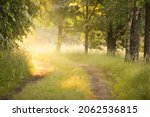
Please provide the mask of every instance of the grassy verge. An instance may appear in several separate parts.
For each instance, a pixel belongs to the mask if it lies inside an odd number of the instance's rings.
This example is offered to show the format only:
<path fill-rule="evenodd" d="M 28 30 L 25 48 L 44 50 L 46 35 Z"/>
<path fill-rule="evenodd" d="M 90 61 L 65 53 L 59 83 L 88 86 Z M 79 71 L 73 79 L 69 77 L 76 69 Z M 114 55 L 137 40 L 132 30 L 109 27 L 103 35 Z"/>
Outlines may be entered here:
<path fill-rule="evenodd" d="M 125 63 L 123 58 L 121 58 L 109 56 L 95 54 L 91 54 L 87 55 L 77 53 L 75 54 L 69 54 L 63 55 L 74 61 L 76 61 L 90 65 L 98 68 L 103 69 L 106 75 L 106 79 L 110 82 L 110 86 L 112 90 L 112 94 L 114 99 L 138 99 L 136 100 L 150 99 L 150 66 L 143 63 Z"/>
<path fill-rule="evenodd" d="M 56 55 L 52 55 L 49 59 L 51 59 L 53 67 L 54 70 L 46 77 L 38 82 L 34 84 L 30 84 L 26 86 L 22 92 L 14 96 L 14 99 L 30 99 L 35 100 L 39 99 L 50 100 L 57 100 L 64 99 L 62 100 L 73 99 L 91 99 L 93 94 L 92 93 L 90 88 L 87 74 L 80 68 L 77 66 L 75 64 L 64 57 L 61 57 Z M 43 57 L 42 57 L 40 58 L 45 58 Z"/>
<path fill-rule="evenodd" d="M 1 51 L 0 54 L 0 96 L 4 96 L 9 95 L 12 90 L 14 90 L 15 87 L 19 87 L 17 86 L 20 85 L 21 81 L 25 79 L 29 78 L 30 73 L 28 59 L 26 54 L 22 51 L 18 50 L 13 50 L 15 51 Z"/>

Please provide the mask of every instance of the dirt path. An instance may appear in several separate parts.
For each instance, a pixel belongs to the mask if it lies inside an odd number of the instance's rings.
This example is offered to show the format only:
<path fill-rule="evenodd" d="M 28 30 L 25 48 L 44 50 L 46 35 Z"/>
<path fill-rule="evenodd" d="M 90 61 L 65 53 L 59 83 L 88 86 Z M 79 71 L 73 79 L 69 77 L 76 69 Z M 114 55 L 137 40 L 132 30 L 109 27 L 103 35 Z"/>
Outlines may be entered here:
<path fill-rule="evenodd" d="M 111 99 L 110 94 L 110 89 L 108 88 L 108 84 L 106 80 L 104 80 L 102 71 L 100 71 L 100 70 L 89 66 L 85 64 L 81 64 L 83 65 L 80 65 L 87 73 L 89 76 L 90 81 L 92 89 L 93 92 L 96 99 L 102 100 L 106 100 Z"/>

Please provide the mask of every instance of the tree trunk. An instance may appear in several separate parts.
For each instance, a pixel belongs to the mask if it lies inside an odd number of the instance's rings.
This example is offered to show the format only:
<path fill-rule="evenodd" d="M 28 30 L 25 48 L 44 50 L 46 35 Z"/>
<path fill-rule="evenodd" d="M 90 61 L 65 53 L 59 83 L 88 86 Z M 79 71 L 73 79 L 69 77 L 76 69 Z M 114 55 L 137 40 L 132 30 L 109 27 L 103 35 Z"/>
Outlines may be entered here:
<path fill-rule="evenodd" d="M 144 48 L 144 57 L 147 63 L 150 63 L 150 3 L 146 3 L 146 10 L 145 23 L 145 35 Z"/>
<path fill-rule="evenodd" d="M 58 27 L 58 36 L 57 40 L 56 51 L 59 52 L 60 52 L 63 38 L 62 37 L 62 31 L 63 29 L 62 24 L 59 24 Z"/>
<path fill-rule="evenodd" d="M 125 56 L 125 60 L 126 62 L 130 60 L 130 52 L 129 48 L 130 42 L 128 38 L 126 39 L 126 43 Z"/>
<path fill-rule="evenodd" d="M 85 53 L 88 54 L 88 48 L 89 42 L 88 44 L 89 38 L 89 33 L 87 29 L 85 29 Z"/>
<path fill-rule="evenodd" d="M 115 55 L 116 45 L 116 38 L 114 38 L 113 31 L 113 29 L 112 24 L 110 24 L 108 33 L 107 37 L 108 35 L 107 40 L 107 54 L 110 55 Z"/>
<path fill-rule="evenodd" d="M 126 39 L 126 43 L 125 54 L 125 60 L 126 62 L 130 61 L 130 34 L 131 22 L 132 20 L 129 14 L 128 18 L 129 16 L 129 20 L 127 30 L 127 35 L 128 35 Z"/>
<path fill-rule="evenodd" d="M 134 2 L 134 4 L 133 13 L 131 26 L 130 33 L 130 60 L 133 61 L 137 61 L 139 58 L 139 52 L 140 38 L 140 32 L 141 18 L 142 9 L 141 8 L 137 8 L 136 5 L 136 0 Z"/>
<path fill-rule="evenodd" d="M 88 1 L 86 1 L 86 5 L 85 16 L 85 28 L 84 26 L 85 30 L 84 28 L 85 34 L 85 54 L 88 54 L 88 50 L 89 42 L 88 43 L 89 39 L 89 10 Z"/>

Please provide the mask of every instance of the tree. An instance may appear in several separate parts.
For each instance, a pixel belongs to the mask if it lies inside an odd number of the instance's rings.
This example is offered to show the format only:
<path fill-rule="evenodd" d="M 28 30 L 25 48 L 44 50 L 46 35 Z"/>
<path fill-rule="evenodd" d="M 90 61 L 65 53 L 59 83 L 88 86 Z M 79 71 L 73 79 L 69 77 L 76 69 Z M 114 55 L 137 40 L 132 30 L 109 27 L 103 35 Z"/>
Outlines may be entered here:
<path fill-rule="evenodd" d="M 137 0 L 134 0 L 133 3 L 133 11 L 132 20 L 130 32 L 130 60 L 133 61 L 137 61 L 139 58 L 139 54 L 140 38 L 140 32 L 141 20 L 142 12 L 142 8 L 137 6 Z"/>
<path fill-rule="evenodd" d="M 150 2 L 147 1 L 145 4 L 146 4 L 145 7 L 146 7 L 145 14 L 146 15 L 145 18 L 145 36 L 144 49 L 144 58 L 145 58 L 147 63 L 150 63 Z"/>
<path fill-rule="evenodd" d="M 0 3 L 0 49 L 5 49 L 12 48 L 17 46 L 17 41 L 22 41 L 22 37 L 28 35 L 26 34 L 30 31 L 30 27 L 31 27 L 33 23 L 32 22 L 33 18 L 37 15 L 38 10 L 38 6 L 31 0 L 1 0 Z"/>
<path fill-rule="evenodd" d="M 84 32 L 85 39 L 84 40 L 85 53 L 88 53 L 89 45 L 89 33 L 96 27 L 98 20 L 95 18 L 99 15 L 101 7 L 101 1 L 103 0 L 76 0 L 72 1 L 71 5 L 79 9 L 78 10 L 78 11 L 75 16 L 76 21 L 75 22 L 74 27 L 78 28 L 78 32 L 81 31 L 79 32 Z"/>
<path fill-rule="evenodd" d="M 112 55 L 110 54 L 114 55 L 116 50 L 116 38 L 114 37 L 113 26 L 110 22 L 109 27 L 107 34 L 107 54 L 109 54 Z"/>
<path fill-rule="evenodd" d="M 124 46 L 123 41 L 124 43 L 124 39 L 123 37 L 125 34 L 127 30 L 127 23 L 128 19 L 127 18 L 128 14 L 127 10 L 128 12 L 128 1 L 120 0 L 115 0 L 111 1 L 109 0 L 105 0 L 103 3 L 103 7 L 102 11 L 103 13 L 102 18 L 103 16 L 101 23 L 102 21 L 105 28 L 104 32 L 106 32 L 106 36 L 107 50 L 107 54 L 109 54 L 114 55 L 117 48 L 117 41 L 121 41 L 123 43 L 121 43 L 122 45 L 120 46 Z"/>
<path fill-rule="evenodd" d="M 70 13 L 69 8 L 69 1 L 65 0 L 52 0 L 50 1 L 51 7 L 52 8 L 47 8 L 51 10 L 48 11 L 49 17 L 50 22 L 56 26 L 57 26 L 58 31 L 58 35 L 56 45 L 56 50 L 59 52 L 61 50 L 61 46 L 63 41 L 63 33 L 65 25 L 67 22 L 67 18 L 68 18 L 70 14 L 68 13 Z"/>

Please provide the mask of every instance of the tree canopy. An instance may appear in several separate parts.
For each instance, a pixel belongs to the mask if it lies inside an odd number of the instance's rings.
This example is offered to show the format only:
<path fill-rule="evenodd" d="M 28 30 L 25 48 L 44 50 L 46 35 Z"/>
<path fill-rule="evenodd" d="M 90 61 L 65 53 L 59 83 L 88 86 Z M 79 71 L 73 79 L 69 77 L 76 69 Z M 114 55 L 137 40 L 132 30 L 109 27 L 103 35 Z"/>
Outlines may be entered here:
<path fill-rule="evenodd" d="M 16 41 L 22 41 L 22 37 L 27 35 L 27 34 L 30 30 L 30 28 L 33 24 L 33 19 L 37 14 L 38 10 L 38 6 L 34 1 L 30 0 L 1 0 L 0 9 L 0 48 L 3 49 L 10 48 L 18 46 L 17 45 Z"/>
<path fill-rule="evenodd" d="M 149 37 L 149 11 L 148 13 L 150 1 L 148 0 L 133 0 L 132 2 L 128 0 L 67 0 L 22 0 L 18 1 L 14 0 L 2 0 L 0 6 L 0 48 L 9 48 L 17 46 L 17 41 L 22 41 L 22 37 L 26 35 L 30 30 L 33 25 L 33 20 L 37 15 L 39 8 L 42 11 L 40 16 L 42 17 L 44 22 L 48 22 L 54 25 L 58 32 L 56 46 L 57 50 L 60 51 L 64 38 L 63 34 L 73 32 L 78 35 L 79 33 L 83 34 L 85 53 L 88 53 L 88 50 L 92 48 L 96 48 L 100 49 L 101 45 L 107 47 L 107 54 L 115 55 L 117 48 L 125 49 L 126 53 L 126 60 L 132 61 L 136 61 L 139 59 L 139 55 L 140 51 L 144 53 L 144 58 L 149 58 Z"/>

